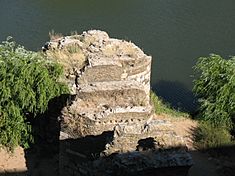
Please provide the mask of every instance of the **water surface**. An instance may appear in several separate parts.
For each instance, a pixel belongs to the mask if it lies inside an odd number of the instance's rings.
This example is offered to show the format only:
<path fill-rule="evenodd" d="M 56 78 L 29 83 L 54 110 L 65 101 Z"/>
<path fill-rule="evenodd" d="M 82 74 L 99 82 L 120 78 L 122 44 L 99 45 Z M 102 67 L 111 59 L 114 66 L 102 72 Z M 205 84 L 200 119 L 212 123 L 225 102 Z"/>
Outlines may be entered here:
<path fill-rule="evenodd" d="M 9 35 L 13 36 L 16 41 L 29 49 L 35 50 L 39 50 L 44 43 L 48 38 L 48 32 L 53 29 L 58 32 L 66 34 L 76 30 L 80 33 L 85 30 L 94 29 L 99 29 L 107 31 L 111 37 L 129 40 L 135 43 L 147 53 L 153 57 L 152 74 L 151 84 L 154 90 L 167 101 L 175 106 L 183 108 L 187 110 L 193 110 L 193 97 L 191 92 L 192 86 L 192 67 L 195 63 L 197 58 L 201 56 L 206 56 L 212 53 L 216 53 L 228 57 L 235 54 L 235 0 L 127 0 L 121 0 L 117 1 L 111 0 L 14 0 L 0 0 L 0 40 L 4 40 Z"/>

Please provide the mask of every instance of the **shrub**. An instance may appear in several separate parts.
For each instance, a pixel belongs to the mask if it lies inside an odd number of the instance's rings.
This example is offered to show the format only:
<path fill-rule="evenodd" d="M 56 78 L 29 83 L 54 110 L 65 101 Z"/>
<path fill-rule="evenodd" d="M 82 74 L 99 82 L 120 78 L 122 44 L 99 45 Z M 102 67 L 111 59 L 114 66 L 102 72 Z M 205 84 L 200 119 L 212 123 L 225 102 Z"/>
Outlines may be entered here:
<path fill-rule="evenodd" d="M 202 121 L 199 124 L 198 128 L 195 131 L 194 138 L 195 146 L 199 149 L 205 149 L 222 147 L 223 146 L 232 144 L 232 137 L 229 132 L 226 128 L 217 127 L 213 126 L 210 122 Z"/>
<path fill-rule="evenodd" d="M 194 82 L 194 86 L 193 90 L 199 99 L 200 106 L 199 111 L 200 109 L 200 116 L 203 120 L 210 121 L 214 126 L 219 127 L 230 129 L 232 128 L 232 119 L 235 113 L 235 59 L 234 57 L 230 59 L 226 60 L 218 55 L 213 54 L 208 57 L 201 57 L 194 68 L 197 74 L 199 72 L 198 78 Z"/>
<path fill-rule="evenodd" d="M 29 121 L 30 119 L 43 112 L 47 109 L 48 102 L 53 98 L 67 92 L 69 90 L 66 86 L 59 82 L 60 75 L 62 74 L 62 67 L 52 62 L 47 61 L 39 54 L 34 52 L 28 51 L 21 46 L 17 46 L 13 41 L 8 40 L 0 44 L 0 114 L 0 145 L 5 146 L 11 149 L 18 145 L 22 145 L 24 147 L 28 147 L 29 141 L 32 141 L 31 128 Z"/>

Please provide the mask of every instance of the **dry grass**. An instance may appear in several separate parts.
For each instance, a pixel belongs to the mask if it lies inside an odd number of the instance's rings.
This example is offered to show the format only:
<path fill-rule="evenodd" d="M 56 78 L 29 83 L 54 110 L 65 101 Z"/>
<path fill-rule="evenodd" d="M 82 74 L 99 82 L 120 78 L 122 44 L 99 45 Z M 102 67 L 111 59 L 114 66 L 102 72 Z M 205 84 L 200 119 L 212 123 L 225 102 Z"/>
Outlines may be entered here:
<path fill-rule="evenodd" d="M 71 31 L 70 36 L 71 38 L 81 40 L 82 39 L 81 35 L 78 35 L 80 34 L 76 31 Z"/>
<path fill-rule="evenodd" d="M 119 45 L 118 47 L 118 51 L 116 52 L 123 52 L 123 53 L 125 56 L 134 57 L 134 58 L 137 57 L 137 53 L 139 52 L 137 48 L 135 47 L 133 43 L 127 42 L 125 42 L 125 45 Z"/>
<path fill-rule="evenodd" d="M 56 40 L 63 37 L 64 36 L 60 33 L 57 33 L 53 30 L 52 29 L 49 33 L 49 37 L 51 41 Z"/>
<path fill-rule="evenodd" d="M 74 75 L 76 71 L 77 71 L 82 68 L 85 64 L 86 58 L 79 46 L 75 44 L 71 44 L 73 45 L 69 45 L 60 50 L 58 49 L 53 50 L 49 50 L 47 53 L 48 58 L 55 61 L 59 63 L 64 67 L 65 73 L 66 74 L 70 75 L 70 74 Z"/>
<path fill-rule="evenodd" d="M 125 42 L 127 41 L 123 42 L 118 42 L 114 44 L 105 46 L 103 49 L 103 54 L 109 57 L 116 55 L 119 55 L 133 57 L 137 57 L 137 53 L 140 51 L 135 47 L 134 48 L 134 44 L 129 42 Z"/>

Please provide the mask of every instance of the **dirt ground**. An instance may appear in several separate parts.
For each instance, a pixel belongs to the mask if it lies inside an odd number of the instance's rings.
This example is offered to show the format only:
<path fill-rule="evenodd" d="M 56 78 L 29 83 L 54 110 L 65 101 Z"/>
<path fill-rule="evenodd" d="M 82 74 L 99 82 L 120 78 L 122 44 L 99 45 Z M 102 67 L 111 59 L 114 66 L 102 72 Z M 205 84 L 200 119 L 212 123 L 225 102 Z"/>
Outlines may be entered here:
<path fill-rule="evenodd" d="M 9 153 L 5 150 L 4 149 L 0 149 L 0 173 L 9 172 L 20 172 L 25 171 L 27 170 L 25 157 L 24 155 L 24 151 L 21 147 L 17 147 L 14 152 L 15 153 Z"/>
<path fill-rule="evenodd" d="M 216 168 L 218 167 L 214 161 L 212 161 L 208 154 L 204 153 L 201 152 L 196 150 L 193 145 L 193 131 L 197 126 L 198 125 L 197 121 L 192 120 L 187 118 L 175 118 L 164 116 L 158 116 L 155 118 L 161 118 L 170 121 L 176 134 L 183 137 L 186 143 L 188 149 L 193 159 L 194 163 L 194 164 L 189 171 L 189 176 L 219 176 L 217 172 L 216 173 Z"/>
<path fill-rule="evenodd" d="M 45 145 L 45 149 L 35 149 L 30 151 L 27 155 L 30 153 L 29 157 L 27 157 L 25 151 L 20 147 L 16 148 L 15 152 L 12 154 L 7 153 L 4 149 L 0 151 L 0 176 L 2 175 L 7 176 L 7 173 L 18 173 L 26 171 L 28 172 L 22 175 L 39 176 L 49 176 L 58 175 L 58 153 L 54 152 L 54 153 L 49 150 L 54 147 L 52 146 Z M 189 172 L 189 176 L 219 176 L 215 169 L 219 167 L 214 160 L 205 153 L 196 150 L 193 146 L 192 137 L 192 133 L 193 129 L 197 127 L 197 122 L 190 119 L 182 118 L 171 118 L 164 116 L 157 116 L 154 118 L 169 120 L 173 124 L 172 126 L 176 133 L 184 138 L 187 146 L 192 156 L 194 161 L 194 165 Z M 12 175 L 19 175 L 17 174 L 9 174 Z"/>

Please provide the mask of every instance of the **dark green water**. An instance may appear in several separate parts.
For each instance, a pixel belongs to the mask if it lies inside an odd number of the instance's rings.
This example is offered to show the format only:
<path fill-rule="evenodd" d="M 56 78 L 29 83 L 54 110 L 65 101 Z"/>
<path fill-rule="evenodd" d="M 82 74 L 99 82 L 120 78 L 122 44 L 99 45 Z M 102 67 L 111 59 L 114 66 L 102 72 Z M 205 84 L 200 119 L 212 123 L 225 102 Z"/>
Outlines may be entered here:
<path fill-rule="evenodd" d="M 166 100 L 176 106 L 191 110 L 194 108 L 193 103 L 193 97 L 191 92 L 192 84 L 192 67 L 195 63 L 197 58 L 201 56 L 206 56 L 211 53 L 216 53 L 228 57 L 235 54 L 235 0 L 129 0 L 121 0 L 117 1 L 111 0 L 14 0 L 0 0 L 0 40 L 5 40 L 8 35 L 13 36 L 16 41 L 29 49 L 36 50 L 40 49 L 44 42 L 48 40 L 48 32 L 53 29 L 57 32 L 68 34 L 72 31 L 77 31 L 80 33 L 85 30 L 94 29 L 99 29 L 107 31 L 111 37 L 130 40 L 136 44 L 148 54 L 153 56 L 152 77 L 152 87 Z"/>

